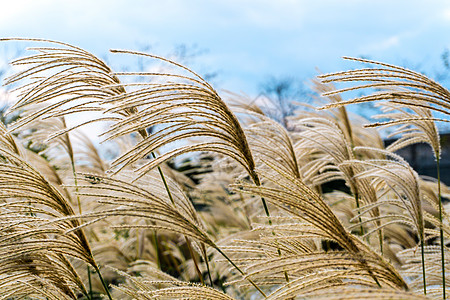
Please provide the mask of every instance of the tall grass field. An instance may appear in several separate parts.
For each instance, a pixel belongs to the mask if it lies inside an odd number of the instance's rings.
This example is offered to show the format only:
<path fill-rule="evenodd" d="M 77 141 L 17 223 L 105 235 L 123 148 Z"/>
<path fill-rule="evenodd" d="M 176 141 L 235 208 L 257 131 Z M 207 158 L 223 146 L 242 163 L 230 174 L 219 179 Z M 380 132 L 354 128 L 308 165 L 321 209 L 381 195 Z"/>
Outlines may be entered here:
<path fill-rule="evenodd" d="M 265 110 L 266 102 L 251 102 L 243 97 L 219 92 L 194 71 L 174 61 L 150 54 L 125 50 L 110 50 L 118 56 L 137 56 L 142 59 L 164 63 L 166 72 L 119 72 L 91 53 L 66 43 L 37 39 L 23 39 L 33 45 L 24 57 L 11 62 L 17 72 L 4 80 L 18 100 L 7 111 L 15 121 L 0 127 L 0 299 L 205 299 L 218 300 L 241 299 L 445 299 L 450 293 L 450 222 L 449 189 L 440 179 L 441 142 L 437 124 L 450 121 L 450 92 L 438 83 L 416 71 L 380 62 L 351 58 L 356 69 L 317 76 L 311 83 L 319 96 L 313 106 L 298 100 L 292 115 L 275 118 Z M 415 143 L 426 143 L 435 160 L 437 172 L 433 178 L 421 176 L 396 151 Z M 347 105 L 367 102 L 380 106 L 375 124 L 348 112 Z M 387 130 L 397 140 L 385 148 L 379 129 Z M 88 128 L 102 128 L 101 143 L 91 140 Z"/>

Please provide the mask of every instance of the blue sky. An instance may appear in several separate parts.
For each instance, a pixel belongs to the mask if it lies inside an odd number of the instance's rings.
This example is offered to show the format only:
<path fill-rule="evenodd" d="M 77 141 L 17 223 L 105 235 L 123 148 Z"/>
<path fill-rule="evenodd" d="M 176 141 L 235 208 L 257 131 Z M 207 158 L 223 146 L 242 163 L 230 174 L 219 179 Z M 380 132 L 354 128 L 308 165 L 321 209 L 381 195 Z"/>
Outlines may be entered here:
<path fill-rule="evenodd" d="M 324 72 L 339 71 L 355 65 L 342 61 L 341 56 L 365 56 L 373 59 L 420 68 L 432 75 L 441 67 L 440 56 L 445 49 L 450 47 L 450 1 L 408 1 L 318 0 L 312 1 L 274 0 L 270 1 L 220 0 L 165 0 L 151 1 L 87 0 L 67 1 L 45 0 L 0 0 L 2 8 L 0 14 L 0 37 L 38 37 L 58 40 L 75 44 L 104 58 L 109 48 L 141 49 L 150 44 L 150 52 L 160 55 L 170 55 L 176 45 L 185 44 L 205 51 L 193 61 L 188 61 L 189 66 L 200 72 L 219 71 L 215 84 L 217 88 L 256 95 L 260 84 L 270 75 L 279 76 L 292 76 L 304 81 L 316 74 L 315 67 Z M 121 67 L 122 58 L 110 56 L 111 63 Z M 16 46 L 9 44 L 7 51 L 0 51 L 5 56 Z"/>

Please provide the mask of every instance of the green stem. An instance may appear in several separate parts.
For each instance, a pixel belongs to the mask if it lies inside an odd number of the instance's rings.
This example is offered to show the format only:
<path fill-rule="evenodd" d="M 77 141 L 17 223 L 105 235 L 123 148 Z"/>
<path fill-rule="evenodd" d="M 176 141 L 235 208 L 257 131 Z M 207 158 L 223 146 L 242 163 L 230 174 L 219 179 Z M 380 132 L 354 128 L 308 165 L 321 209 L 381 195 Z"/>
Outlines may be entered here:
<path fill-rule="evenodd" d="M 73 156 L 73 152 L 70 140 L 69 134 L 67 132 L 67 139 L 69 147 L 69 153 L 68 153 L 70 158 L 71 164 L 74 180 L 75 189 L 76 193 L 78 208 L 80 216 L 80 223 L 82 223 L 83 222 L 81 217 L 82 213 L 82 208 L 80 199 L 79 192 L 76 169 L 74 160 Z M 92 289 L 91 274 L 89 265 L 87 265 L 88 282 L 89 286 L 89 299 L 93 299 Z"/>
<path fill-rule="evenodd" d="M 160 166 L 157 166 L 158 171 L 163 182 L 165 188 L 168 194 L 168 196 L 172 204 L 175 206 L 175 202 L 171 193 L 164 175 Z M 156 155 L 153 153 L 155 152 L 151 152 L 153 158 L 156 159 Z"/>
<path fill-rule="evenodd" d="M 191 243 L 187 236 L 185 236 L 186 243 L 188 247 L 188 249 L 193 260 L 196 272 L 199 277 L 200 281 L 201 281 L 202 285 L 206 285 L 205 284 L 202 273 L 201 272 L 199 268 L 198 262 L 194 251 L 193 251 Z"/>
<path fill-rule="evenodd" d="M 160 244 L 163 248 L 164 247 L 163 252 L 165 252 L 168 254 L 161 257 L 165 258 L 166 263 L 173 268 L 180 277 L 182 277 L 182 273 L 179 267 L 179 263 L 178 262 L 171 252 L 169 247 L 167 245 L 167 238 L 163 236 L 161 238 L 165 240 Z"/>
<path fill-rule="evenodd" d="M 254 281 L 247 277 L 246 273 L 245 273 L 229 258 L 220 248 L 216 247 L 215 248 L 227 261 L 231 263 L 234 268 L 238 271 L 262 294 L 264 298 L 267 298 L 266 294 L 253 282 Z"/>
<path fill-rule="evenodd" d="M 113 300 L 106 283 L 103 278 L 100 271 L 99 267 L 96 265 L 93 266 L 102 284 L 107 295 L 109 300 Z"/>
<path fill-rule="evenodd" d="M 261 199 L 265 213 L 268 219 L 269 226 L 272 226 L 272 222 L 270 214 L 266 201 L 264 197 L 261 197 Z M 252 178 L 256 186 L 261 186 L 261 183 L 259 177 L 256 172 L 254 172 Z M 281 253 L 281 251 L 278 245 L 278 243 L 275 239 L 275 241 L 277 244 L 277 252 L 280 258 L 282 256 Z M 286 271 L 284 271 L 284 274 L 286 282 L 289 283 L 289 279 L 288 275 Z M 272 229 L 272 235 L 275 236 L 275 233 Z"/>
<path fill-rule="evenodd" d="M 71 156 L 71 162 L 72 170 L 74 178 L 75 191 L 77 196 L 77 202 L 80 215 L 81 216 L 82 212 L 81 201 L 79 196 L 79 192 L 77 179 L 76 172 L 75 164 L 73 159 Z M 80 217 L 80 223 L 82 220 Z"/>
<path fill-rule="evenodd" d="M 76 169 L 74 160 L 73 151 L 73 150 L 68 132 L 67 134 L 67 138 L 68 152 L 70 159 L 73 173 L 74 179 L 75 188 L 77 196 L 77 202 L 79 210 L 80 216 L 80 223 L 82 223 L 82 217 L 81 219 L 82 212 L 81 201 L 80 201 L 78 185 L 76 173 Z M 101 281 L 109 299 L 112 300 L 109 290 L 106 285 L 101 274 L 99 269 L 95 262 L 93 255 L 90 253 L 92 260 L 94 264 L 92 265 L 97 273 Z M 90 279 L 90 271 L 89 266 L 87 266 L 88 274 L 88 278 L 90 286 L 90 292 L 92 295 L 92 291 Z M 64 125 L 65 127 L 65 122 L 63 118 Z"/>
<path fill-rule="evenodd" d="M 204 244 L 201 244 L 201 248 L 203 255 L 205 263 L 206 263 L 207 271 L 210 282 L 211 287 L 213 287 L 213 282 L 210 270 L 210 267 L 208 258 L 205 246 Z"/>
<path fill-rule="evenodd" d="M 383 232 L 381 228 L 380 228 L 378 232 L 379 241 L 380 247 L 380 251 L 382 257 L 383 255 Z"/>
<path fill-rule="evenodd" d="M 204 286 L 204 282 L 202 274 L 199 268 L 199 266 L 194 252 L 192 248 L 192 246 L 190 241 L 185 235 L 185 238 L 188 248 L 189 251 L 194 263 L 195 269 L 200 280 Z M 173 206 L 176 207 L 176 205 L 173 197 L 161 168 L 158 166 L 157 168 L 166 190 L 169 198 Z M 151 153 L 152 157 L 156 160 L 156 155 L 152 152 Z"/>
<path fill-rule="evenodd" d="M 362 224 L 362 220 L 361 218 L 359 208 L 360 210 L 359 193 L 357 191 L 354 193 L 354 197 L 357 209 L 359 223 L 361 224 L 360 227 L 360 235 L 363 236 L 364 236 L 364 229 Z M 355 189 L 356 191 L 356 186 Z"/>
<path fill-rule="evenodd" d="M 159 269 L 161 270 L 162 266 L 161 265 L 161 259 L 159 253 L 159 243 L 158 239 L 157 232 L 158 231 L 154 230 L 154 245 L 155 249 L 156 257 L 157 264 Z"/>
<path fill-rule="evenodd" d="M 89 288 L 89 295 L 88 299 L 93 299 L 92 286 L 91 273 L 89 265 L 87 265 L 88 282 Z"/>
<path fill-rule="evenodd" d="M 422 271 L 424 291 L 424 295 L 428 294 L 427 293 L 426 288 L 426 283 L 425 266 L 425 262 L 424 249 L 424 245 L 423 236 L 421 239 L 421 249 L 422 267 Z"/>
<path fill-rule="evenodd" d="M 446 288 L 445 267 L 445 262 L 444 245 L 443 224 L 443 217 L 442 204 L 441 191 L 440 170 L 440 162 L 439 157 L 440 156 L 436 155 L 437 178 L 438 187 L 439 219 L 440 224 L 439 228 L 440 232 L 440 239 L 441 261 L 442 277 L 443 295 L 443 299 L 446 299 Z"/>

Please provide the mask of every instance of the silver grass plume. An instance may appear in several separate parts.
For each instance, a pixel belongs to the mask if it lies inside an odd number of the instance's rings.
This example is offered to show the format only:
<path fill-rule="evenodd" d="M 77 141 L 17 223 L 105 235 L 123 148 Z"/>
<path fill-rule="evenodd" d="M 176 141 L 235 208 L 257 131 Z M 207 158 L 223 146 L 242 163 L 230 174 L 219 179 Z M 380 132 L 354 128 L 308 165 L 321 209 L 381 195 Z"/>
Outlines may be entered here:
<path fill-rule="evenodd" d="M 267 198 L 270 203 L 283 210 L 298 217 L 302 220 L 310 224 L 321 232 L 322 238 L 335 241 L 359 264 L 361 269 L 365 271 L 369 278 L 376 278 L 375 282 L 385 283 L 389 286 L 400 288 L 407 288 L 406 284 L 394 268 L 380 256 L 371 250 L 359 240 L 346 231 L 344 227 L 321 197 L 299 180 L 290 175 L 277 170 L 279 175 L 272 178 L 265 178 L 280 186 L 275 188 L 263 187 L 259 187 L 247 184 L 242 184 L 235 186 L 236 191 L 241 191 Z"/>
<path fill-rule="evenodd" d="M 112 165 L 116 172 L 129 165 L 133 164 L 146 157 L 163 146 L 192 138 L 202 139 L 202 141 L 178 147 L 165 153 L 153 160 L 148 161 L 137 169 L 138 176 L 141 176 L 164 161 L 181 154 L 197 151 L 213 151 L 229 156 L 241 164 L 255 183 L 259 184 L 259 179 L 255 172 L 255 164 L 244 132 L 237 118 L 209 83 L 192 71 L 170 60 L 144 53 L 121 50 L 111 50 L 115 53 L 124 53 L 144 56 L 161 60 L 178 67 L 187 72 L 188 76 L 166 73 L 117 73 L 117 75 L 146 75 L 152 77 L 167 78 L 167 81 L 159 82 L 140 83 L 139 88 L 121 95 L 113 96 L 104 103 L 115 106 L 107 112 L 115 112 L 125 109 L 135 108 L 138 112 L 115 123 L 107 133 L 110 139 L 156 126 L 164 125 L 165 127 L 149 135 L 126 153 L 114 161 Z M 174 82 L 168 80 L 179 80 Z"/>
<path fill-rule="evenodd" d="M 352 99 L 325 105 L 320 109 L 325 109 L 344 106 L 349 104 L 383 100 L 401 105 L 421 107 L 445 114 L 450 116 L 450 92 L 440 85 L 426 76 L 417 72 L 404 68 L 384 63 L 358 58 L 344 57 L 344 59 L 370 64 L 376 66 L 373 68 L 366 68 L 320 75 L 317 77 L 324 83 L 351 82 L 367 82 L 357 86 L 335 90 L 322 94 L 325 96 L 330 96 L 350 91 L 365 89 L 376 89 L 380 91 L 378 92 L 365 96 L 356 97 Z M 448 122 L 449 119 L 424 117 L 423 120 L 430 120 Z M 420 117 L 416 120 L 420 121 Z"/>

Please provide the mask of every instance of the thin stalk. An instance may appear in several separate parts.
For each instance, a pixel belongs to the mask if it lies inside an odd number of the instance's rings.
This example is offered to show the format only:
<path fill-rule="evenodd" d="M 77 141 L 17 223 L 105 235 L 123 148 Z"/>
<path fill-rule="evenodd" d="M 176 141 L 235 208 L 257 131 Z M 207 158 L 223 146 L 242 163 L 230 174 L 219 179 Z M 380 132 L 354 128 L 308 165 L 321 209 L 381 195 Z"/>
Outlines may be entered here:
<path fill-rule="evenodd" d="M 88 264 L 87 268 L 88 274 L 88 279 L 89 291 L 89 295 L 88 299 L 93 299 L 92 286 L 92 282 L 90 268 Z"/>
<path fill-rule="evenodd" d="M 106 292 L 109 300 L 113 300 L 106 283 L 103 278 L 100 271 L 99 267 L 96 264 L 93 266 L 98 275 L 99 278 L 104 288 L 104 289 Z"/>
<path fill-rule="evenodd" d="M 227 261 L 231 263 L 233 267 L 241 273 L 257 290 L 262 294 L 264 298 L 267 298 L 266 294 L 248 277 L 247 277 L 246 273 L 245 273 L 229 258 L 220 248 L 216 247 L 215 248 Z"/>
<path fill-rule="evenodd" d="M 424 249 L 424 245 L 423 236 L 421 239 L 421 251 L 422 267 L 422 271 L 424 291 L 424 295 L 428 294 L 427 293 L 426 288 L 426 283 L 425 266 L 425 262 Z"/>
<path fill-rule="evenodd" d="M 440 229 L 440 242 L 441 258 L 442 280 L 443 295 L 443 299 L 446 299 L 446 288 L 445 267 L 444 242 L 443 229 L 443 217 L 442 206 L 441 191 L 440 170 L 440 162 L 439 157 L 440 156 L 436 155 L 437 178 L 438 188 L 439 218 L 440 226 L 439 231 Z"/>
<path fill-rule="evenodd" d="M 161 270 L 161 259 L 159 253 L 159 244 L 158 239 L 157 232 L 158 231 L 154 230 L 154 235 L 153 233 L 154 241 L 154 245 L 155 249 L 156 257 L 157 264 L 159 269 Z"/>
<path fill-rule="evenodd" d="M 67 141 L 68 153 L 71 163 L 72 170 L 74 178 L 75 189 L 77 197 L 77 201 L 80 217 L 80 224 L 82 224 L 82 217 L 81 219 L 82 212 L 81 201 L 80 201 L 78 185 L 76 173 L 76 169 L 74 160 L 73 149 L 70 139 L 69 135 L 70 134 L 66 133 Z M 108 289 L 105 282 L 104 281 L 99 269 L 95 262 L 95 260 L 91 252 L 90 254 L 93 262 L 94 262 L 93 266 L 99 277 L 103 285 L 109 299 L 112 300 L 112 298 Z M 88 279 L 90 282 L 90 270 L 89 265 L 87 265 Z M 64 117 L 62 120 L 64 125 L 65 126 L 66 126 Z M 89 291 L 92 295 L 92 289 L 90 285 L 90 291 Z"/>
<path fill-rule="evenodd" d="M 263 198 L 265 197 L 261 197 L 261 199 L 265 213 L 268 219 L 269 226 L 272 226 L 272 221 L 271 219 L 269 210 L 265 199 Z M 258 175 L 254 172 L 252 178 L 256 186 L 261 186 L 261 183 Z M 284 271 L 284 276 L 287 283 L 289 283 L 289 279 L 288 275 L 286 271 Z M 280 248 L 279 248 L 277 244 L 277 252 L 280 258 L 282 256 Z M 275 233 L 272 229 L 272 235 L 275 236 Z"/>
<path fill-rule="evenodd" d="M 360 210 L 359 193 L 358 194 L 357 189 L 355 185 L 355 190 L 354 197 L 358 213 L 358 219 L 360 224 L 360 235 L 363 236 L 364 236 L 364 229 L 362 224 L 362 220 L 361 218 L 359 208 Z"/>
<path fill-rule="evenodd" d="M 82 215 L 82 210 L 81 203 L 79 195 L 78 183 L 77 180 L 76 169 L 73 156 L 73 151 L 68 132 L 67 135 L 67 140 L 69 152 L 69 154 L 74 180 L 75 189 L 76 193 L 79 214 Z M 89 291 L 89 295 L 90 295 L 89 299 L 93 299 L 92 289 L 91 274 L 89 265 L 86 265 L 88 278 Z M 82 220 L 80 216 L 80 219 L 80 223 L 82 223 Z"/>
<path fill-rule="evenodd" d="M 76 172 L 75 164 L 73 158 L 73 157 L 70 158 L 71 162 L 72 170 L 74 178 L 75 191 L 77 196 L 77 200 L 78 208 L 80 215 L 82 214 L 82 210 L 81 203 L 79 195 L 79 191 L 78 186 Z M 81 223 L 81 219 L 80 217 L 80 221 Z"/>
<path fill-rule="evenodd" d="M 198 262 L 194 251 L 193 251 L 191 243 L 187 236 L 185 236 L 186 243 L 188 247 L 190 254 L 193 260 L 197 275 L 198 275 L 200 280 L 203 286 L 204 285 L 205 285 L 204 279 L 202 274 L 199 268 Z"/>
<path fill-rule="evenodd" d="M 203 255 L 205 263 L 206 263 L 207 271 L 210 282 L 211 287 L 213 287 L 213 282 L 210 270 L 209 261 L 207 256 L 206 249 L 204 244 L 201 244 L 201 248 Z"/>
<path fill-rule="evenodd" d="M 164 175 L 160 167 L 158 166 L 157 168 L 161 177 L 166 190 L 171 201 L 174 206 L 175 202 L 171 193 Z M 218 247 L 214 248 L 228 261 L 244 276 L 246 276 L 246 274 Z M 246 277 L 246 278 L 265 298 L 267 297 L 263 291 L 253 282 L 250 278 Z M 272 223 L 270 219 L 270 215 L 264 198 L 260 198 L 262 199 L 265 210 L 268 215 L 270 223 L 268 224 L 272 224 Z M 197 272 L 200 274 L 199 277 L 202 278 L 201 274 L 199 271 L 198 266 L 195 260 L 193 253 L 190 255 L 192 255 Z M 188 245 L 188 248 L 191 249 L 190 242 L 187 237 L 185 237 Z M 154 159 L 156 156 L 152 151 L 152 155 Z M 211 276 L 208 269 L 208 273 L 211 280 Z M 259 183 L 259 178 L 257 179 L 258 183 Z M 208 263 L 207 266 L 209 266 Z M 204 283 L 203 280 L 202 283 Z"/>
<path fill-rule="evenodd" d="M 194 251 L 193 251 L 191 243 L 189 239 L 185 236 L 185 238 L 188 248 L 189 251 L 194 263 L 195 269 L 200 280 L 203 285 L 204 285 L 204 281 L 203 276 L 199 268 L 199 267 Z M 158 171 L 163 182 L 165 188 L 167 192 L 169 198 L 173 206 L 175 207 L 175 202 L 173 198 L 172 194 L 169 188 L 163 172 L 159 165 L 157 167 Z M 151 152 L 153 158 L 156 159 L 156 156 L 153 151 L 152 154 Z"/>
<path fill-rule="evenodd" d="M 157 166 L 158 171 L 163 182 L 165 188 L 168 194 L 168 196 L 172 204 L 175 206 L 175 202 L 169 188 L 163 172 L 162 173 L 162 168 L 161 170 L 160 166 Z M 156 156 L 153 151 L 152 154 L 151 152 L 153 158 L 156 159 Z"/>
<path fill-rule="evenodd" d="M 86 299 L 90 300 L 92 299 L 92 295 L 90 296 L 91 293 L 87 291 L 83 283 L 79 277 L 77 272 L 73 267 L 69 261 L 67 260 L 63 254 L 58 254 L 58 255 L 64 263 L 69 272 L 75 274 L 80 283 L 79 287 L 81 291 L 82 294 L 86 296 Z"/>
<path fill-rule="evenodd" d="M 380 247 L 380 251 L 382 257 L 383 255 L 383 233 L 382 229 L 379 229 L 378 234 L 379 241 Z"/>
<path fill-rule="evenodd" d="M 194 263 L 197 274 L 199 277 L 202 283 L 204 284 L 203 277 L 201 273 L 199 268 L 198 263 L 196 260 L 195 254 L 193 251 L 192 246 L 188 238 L 185 236 L 186 241 L 189 251 Z M 163 172 L 159 165 L 157 167 L 158 171 L 163 183 L 169 198 L 172 204 L 175 208 L 175 202 L 173 198 L 172 194 L 169 188 Z M 142 138 L 145 139 L 148 135 L 146 130 L 140 130 L 138 131 Z M 154 152 L 151 152 L 152 157 L 156 160 L 156 156 Z M 130 112 L 133 113 L 135 112 Z"/>
<path fill-rule="evenodd" d="M 167 245 L 167 238 L 163 237 L 164 241 L 161 245 L 164 249 L 167 254 L 166 256 L 164 255 L 162 256 L 165 261 L 168 264 L 166 265 L 172 266 L 179 276 L 182 276 L 182 273 L 180 269 L 179 268 L 179 264 L 176 259 L 172 254 L 168 246 Z"/>
<path fill-rule="evenodd" d="M 349 141 L 353 157 L 356 157 L 354 149 L 355 148 L 355 144 L 353 136 L 353 132 L 346 108 L 343 106 L 338 108 L 338 109 L 342 116 L 342 120 L 344 124 L 344 134 L 345 138 Z M 360 208 L 359 198 L 359 194 L 357 186 L 356 187 L 356 183 L 354 187 L 355 189 L 354 197 L 358 212 L 358 219 L 361 225 L 362 220 L 360 216 L 359 208 Z M 378 232 L 380 244 L 380 249 L 382 255 L 383 253 L 383 237 L 381 229 Z M 364 229 L 362 225 L 360 227 L 360 235 L 363 236 L 364 234 Z M 351 172 L 353 176 L 354 171 L 352 167 Z M 368 244 L 369 244 L 369 240 L 367 239 Z"/>
<path fill-rule="evenodd" d="M 268 207 L 264 198 L 265 197 L 261 197 L 261 199 L 264 209 L 265 213 L 268 218 L 268 222 L 270 226 L 272 225 L 272 221 L 270 215 L 270 211 L 269 213 Z M 256 185 L 259 186 L 261 185 Z"/>

